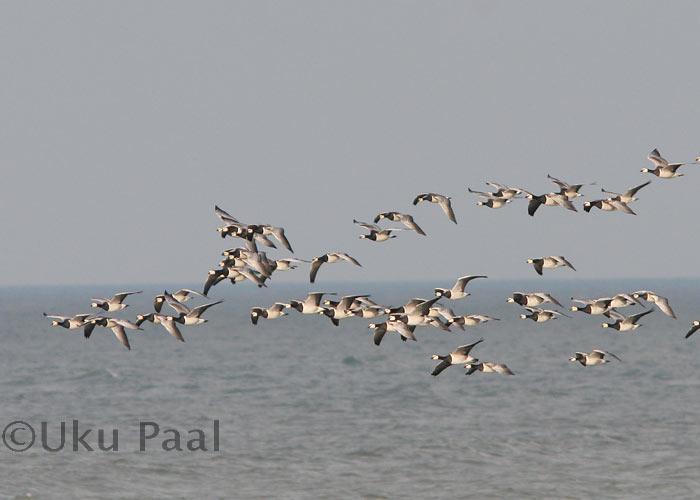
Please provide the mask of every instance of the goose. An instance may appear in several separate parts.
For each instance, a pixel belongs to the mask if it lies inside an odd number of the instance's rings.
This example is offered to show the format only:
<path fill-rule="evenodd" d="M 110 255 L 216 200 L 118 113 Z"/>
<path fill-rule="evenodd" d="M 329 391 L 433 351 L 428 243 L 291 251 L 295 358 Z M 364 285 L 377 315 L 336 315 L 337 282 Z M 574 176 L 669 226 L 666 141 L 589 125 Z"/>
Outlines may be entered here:
<path fill-rule="evenodd" d="M 596 315 L 605 314 L 609 310 L 612 299 L 610 298 L 602 298 L 590 300 L 586 299 L 577 299 L 571 298 L 572 301 L 584 304 L 584 307 L 576 306 L 571 306 L 571 311 L 579 311 L 591 315 Z"/>
<path fill-rule="evenodd" d="M 667 315 L 675 319 L 677 318 L 669 303 L 667 298 L 646 290 L 641 290 L 631 294 L 635 298 L 640 298 L 649 302 L 654 303 L 659 307 L 659 309 Z"/>
<path fill-rule="evenodd" d="M 384 314 L 385 314 L 385 308 L 380 306 L 366 306 L 361 308 L 353 309 L 354 315 L 361 318 L 368 319 L 373 319 Z"/>
<path fill-rule="evenodd" d="M 539 275 L 543 274 L 543 269 L 552 269 L 565 266 L 570 268 L 575 271 L 577 270 L 574 267 L 565 257 L 561 256 L 548 256 L 550 257 L 528 259 L 526 262 L 533 265 L 535 270 Z"/>
<path fill-rule="evenodd" d="M 565 314 L 558 311 L 547 309 L 543 309 L 535 307 L 526 307 L 524 308 L 530 312 L 530 314 L 521 314 L 520 317 L 522 319 L 530 319 L 538 323 L 544 322 L 555 319 L 559 316 L 564 316 L 570 318 L 569 316 Z"/>
<path fill-rule="evenodd" d="M 268 278 L 264 276 L 262 277 L 258 276 L 255 271 L 247 268 L 242 268 L 227 267 L 219 269 L 210 270 L 202 292 L 206 295 L 212 287 L 216 285 L 225 279 L 229 279 L 232 284 L 248 280 L 252 281 L 260 287 L 266 287 L 265 280 Z"/>
<path fill-rule="evenodd" d="M 644 307 L 640 300 L 631 296 L 631 295 L 624 293 L 620 293 L 612 297 L 610 304 L 610 308 L 618 308 L 625 307 L 633 305 L 638 305 Z"/>
<path fill-rule="evenodd" d="M 388 307 L 384 309 L 387 314 L 415 314 L 426 315 L 429 313 L 430 309 L 441 297 L 438 296 L 428 300 L 420 298 L 414 298 L 402 306 L 390 308 Z"/>
<path fill-rule="evenodd" d="M 581 365 L 586 366 L 593 366 L 609 362 L 611 360 L 605 359 L 605 355 L 610 356 L 619 361 L 623 361 L 614 354 L 603 350 L 596 349 L 590 353 L 580 352 L 576 352 L 575 355 L 569 358 L 569 361 L 578 361 Z"/>
<path fill-rule="evenodd" d="M 509 197 L 497 196 L 496 193 L 488 192 L 475 191 L 468 187 L 468 191 L 472 194 L 486 199 L 486 201 L 481 201 L 477 202 L 477 206 L 484 206 L 496 209 L 501 208 L 507 204 L 511 202 L 511 200 Z"/>
<path fill-rule="evenodd" d="M 447 368 L 453 365 L 477 362 L 478 360 L 470 356 L 470 352 L 475 346 L 484 341 L 484 337 L 471 344 L 459 346 L 449 354 L 442 356 L 434 353 L 431 357 L 432 360 L 440 360 L 440 363 L 437 364 L 431 374 L 433 376 L 437 376 Z"/>
<path fill-rule="evenodd" d="M 252 307 L 250 317 L 253 325 L 257 325 L 258 319 L 261 317 L 267 319 L 277 319 L 288 314 L 283 310 L 292 306 L 286 303 L 276 302 L 274 305 L 268 308 L 258 307 Z"/>
<path fill-rule="evenodd" d="M 490 362 L 481 362 L 477 363 L 471 363 L 465 364 L 465 368 L 467 368 L 465 375 L 470 375 L 476 371 L 480 371 L 483 373 L 496 373 L 504 375 L 515 375 L 505 364 L 501 364 Z"/>
<path fill-rule="evenodd" d="M 171 294 L 174 299 L 181 303 L 191 300 L 193 298 L 189 295 L 197 295 L 209 299 L 206 295 L 191 289 L 181 289 Z M 166 299 L 164 294 L 159 294 L 154 299 L 154 308 L 156 312 L 161 313 L 162 306 Z"/>
<path fill-rule="evenodd" d="M 491 197 L 496 198 L 500 197 L 509 199 L 515 197 L 523 192 L 521 189 L 517 188 L 510 187 L 505 185 L 493 182 L 486 182 L 487 185 L 494 187 L 497 191 L 488 193 Z"/>
<path fill-rule="evenodd" d="M 367 297 L 370 295 L 350 295 L 344 296 L 337 302 L 334 302 L 328 299 L 324 301 L 325 308 L 318 312 L 318 314 L 323 314 L 329 317 L 335 326 L 338 326 L 339 320 L 349 318 L 355 316 L 355 314 L 352 309 L 353 304 L 359 297 Z"/>
<path fill-rule="evenodd" d="M 320 305 L 320 301 L 323 295 L 336 295 L 332 292 L 310 292 L 303 301 L 296 300 L 292 300 L 289 302 L 290 306 L 302 314 L 317 314 L 324 309 Z"/>
<path fill-rule="evenodd" d="M 457 300 L 470 295 L 469 293 L 464 291 L 465 287 L 471 280 L 479 278 L 487 278 L 487 276 L 481 275 L 468 275 L 459 278 L 451 289 L 439 288 L 435 288 L 434 291 L 435 295 L 439 297 L 444 297 L 451 300 Z"/>
<path fill-rule="evenodd" d="M 374 334 L 373 339 L 376 346 L 379 346 L 383 338 L 387 331 L 395 332 L 399 333 L 402 341 L 409 339 L 416 342 L 417 340 L 413 333 L 415 326 L 410 326 L 400 321 L 392 321 L 388 320 L 379 324 L 371 323 L 367 327 L 374 330 Z"/>
<path fill-rule="evenodd" d="M 527 191 L 522 191 L 527 194 L 527 198 L 530 200 L 528 204 L 528 214 L 532 217 L 541 205 L 550 206 L 560 206 L 572 211 L 577 211 L 576 207 L 573 204 L 566 196 L 556 193 L 551 193 L 540 195 L 535 195 Z"/>
<path fill-rule="evenodd" d="M 112 298 L 108 300 L 103 298 L 92 298 L 91 307 L 96 308 L 98 307 L 108 312 L 113 312 L 121 310 L 129 306 L 127 304 L 123 304 L 123 300 L 128 296 L 134 294 L 143 293 L 140 291 L 135 292 L 122 292 L 115 294 Z"/>
<path fill-rule="evenodd" d="M 346 253 L 328 253 L 313 259 L 310 269 L 310 282 L 314 283 L 318 271 L 322 264 L 327 263 L 335 263 L 344 260 L 349 262 L 357 266 L 361 267 L 361 264 L 357 260 Z"/>
<path fill-rule="evenodd" d="M 42 316 L 55 319 L 51 323 L 52 326 L 59 326 L 68 329 L 76 329 L 84 327 L 88 322 L 88 318 L 92 316 L 92 314 L 79 314 L 74 316 L 70 316 L 48 315 L 44 312 Z"/>
<path fill-rule="evenodd" d="M 409 229 L 407 228 L 395 228 L 381 229 L 380 226 L 359 221 L 353 219 L 353 223 L 362 227 L 370 231 L 370 234 L 364 234 L 359 236 L 360 239 L 368 239 L 372 241 L 379 242 L 387 241 L 392 238 L 396 238 L 396 235 L 390 234 L 394 231 L 404 231 Z"/>
<path fill-rule="evenodd" d="M 507 302 L 517 303 L 522 306 L 538 306 L 547 302 L 552 303 L 560 307 L 563 307 L 560 302 L 549 294 L 542 292 L 528 293 L 518 292 L 514 292 L 512 297 L 507 297 Z"/>
<path fill-rule="evenodd" d="M 425 236 L 426 234 L 418 225 L 414 220 L 412 216 L 407 214 L 403 214 L 398 212 L 393 211 L 391 212 L 384 212 L 377 215 L 374 220 L 375 225 L 381 218 L 386 218 L 393 221 L 402 223 L 408 228 L 420 234 Z"/>
<path fill-rule="evenodd" d="M 388 321 L 395 322 L 402 322 L 410 326 L 424 327 L 433 326 L 445 331 L 450 331 L 449 326 L 441 320 L 439 318 L 425 314 L 412 313 L 412 314 L 390 314 Z"/>
<path fill-rule="evenodd" d="M 612 328 L 622 332 L 635 331 L 640 325 L 636 322 L 644 316 L 653 312 L 653 308 L 648 310 L 637 314 L 626 316 L 623 315 L 614 310 L 610 311 L 612 319 L 616 319 L 614 323 L 603 323 L 602 328 Z"/>
<path fill-rule="evenodd" d="M 686 339 L 690 337 L 692 335 L 699 329 L 700 329 L 700 321 L 696 320 L 694 321 L 693 321 L 691 329 L 688 332 L 685 336 Z"/>
<path fill-rule="evenodd" d="M 138 315 L 137 318 L 136 324 L 140 326 L 145 320 L 155 324 L 159 324 L 163 326 L 165 330 L 178 340 L 184 342 L 184 339 L 176 324 L 177 319 L 172 316 L 156 313 L 152 313 L 145 315 Z"/>
<path fill-rule="evenodd" d="M 569 184 L 554 177 L 548 174 L 547 177 L 550 181 L 557 185 L 560 189 L 559 194 L 564 195 L 569 201 L 583 195 L 579 193 L 580 188 L 586 184 Z"/>
<path fill-rule="evenodd" d="M 477 206 L 484 206 L 495 209 L 501 208 L 512 201 L 510 199 L 502 198 L 490 198 L 485 201 L 481 201 L 477 202 Z"/>
<path fill-rule="evenodd" d="M 601 189 L 602 192 L 611 195 L 610 200 L 615 200 L 620 201 L 627 204 L 639 200 L 634 196 L 638 191 L 651 183 L 651 181 L 647 181 L 647 182 L 629 189 L 623 194 L 608 191 L 602 188 Z"/>
<path fill-rule="evenodd" d="M 416 197 L 413 201 L 413 206 L 417 205 L 420 201 L 426 201 L 439 204 L 445 214 L 453 223 L 457 224 L 456 218 L 451 205 L 451 198 L 449 197 L 434 193 L 423 193 L 416 196 Z"/>
<path fill-rule="evenodd" d="M 93 317 L 88 320 L 88 324 L 84 325 L 84 336 L 86 339 L 90 337 L 95 326 L 100 326 L 106 328 L 110 328 L 122 344 L 130 351 L 130 346 L 128 338 L 125 331 L 125 328 L 137 330 L 142 330 L 139 325 L 123 319 L 103 317 Z"/>
<path fill-rule="evenodd" d="M 646 173 L 650 173 L 664 179 L 683 176 L 685 174 L 677 174 L 677 169 L 686 164 L 684 163 L 670 163 L 660 155 L 658 149 L 654 149 L 648 156 L 648 159 L 654 164 L 655 168 L 653 169 L 645 168 L 641 169 L 641 172 Z"/>
<path fill-rule="evenodd" d="M 625 202 L 615 199 L 609 198 L 607 199 L 602 199 L 584 202 L 584 211 L 590 214 L 591 208 L 597 208 L 603 211 L 620 211 L 632 215 L 637 215 Z"/>
<path fill-rule="evenodd" d="M 459 316 L 448 320 L 448 325 L 455 324 L 459 326 L 468 326 L 470 327 L 479 325 L 492 320 L 497 321 L 501 319 L 492 317 L 485 315 L 475 314 L 473 315 L 469 315 Z"/>
<path fill-rule="evenodd" d="M 177 322 L 185 325 L 186 326 L 191 326 L 201 324 L 209 321 L 200 316 L 209 308 L 224 302 L 221 300 L 201 305 L 190 310 L 187 306 L 181 303 L 165 291 L 164 295 L 169 306 L 173 308 L 179 315 L 175 320 Z"/>

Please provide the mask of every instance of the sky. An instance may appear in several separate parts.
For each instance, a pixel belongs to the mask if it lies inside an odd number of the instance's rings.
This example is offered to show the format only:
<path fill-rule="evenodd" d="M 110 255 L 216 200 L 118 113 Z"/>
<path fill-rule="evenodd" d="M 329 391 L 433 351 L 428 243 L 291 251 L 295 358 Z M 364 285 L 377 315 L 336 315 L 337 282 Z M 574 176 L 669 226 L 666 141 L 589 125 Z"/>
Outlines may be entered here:
<path fill-rule="evenodd" d="M 578 270 L 555 269 L 547 278 L 699 277 L 697 204 L 700 164 L 681 167 L 686 176 L 666 181 L 640 172 L 655 147 L 670 161 L 691 161 L 700 155 L 700 117 L 697 2 L 411 2 L 407 1 L 187 2 L 0 2 L 0 58 L 3 70 L 0 97 L 0 146 L 2 223 L 0 286 L 180 283 L 203 283 L 209 270 L 217 267 L 221 251 L 241 241 L 219 238 L 215 203 L 245 223 L 265 223 L 284 227 L 298 257 L 309 259 L 327 252 L 347 252 L 363 263 L 361 268 L 343 262 L 322 267 L 318 280 L 384 281 L 433 280 L 437 287 L 466 274 L 484 274 L 500 280 L 536 277 L 528 258 L 563 254 Z M 542 194 L 555 189 L 546 174 L 574 183 L 597 183 L 582 187 L 578 213 L 544 206 L 531 218 L 523 199 L 498 210 L 479 207 L 467 188 L 483 190 L 491 180 Z M 412 214 L 428 236 L 405 231 L 384 244 L 361 240 L 353 219 L 367 221 L 389 209 Z M 619 192 L 652 179 L 632 207 L 638 215 L 581 211 L 582 200 L 600 199 L 600 187 Z M 450 195 L 459 224 L 453 225 L 435 204 L 410 204 L 423 191 Z M 307 266 L 274 275 L 273 281 L 308 281 Z M 267 254 L 280 259 L 291 255 L 282 248 Z"/>

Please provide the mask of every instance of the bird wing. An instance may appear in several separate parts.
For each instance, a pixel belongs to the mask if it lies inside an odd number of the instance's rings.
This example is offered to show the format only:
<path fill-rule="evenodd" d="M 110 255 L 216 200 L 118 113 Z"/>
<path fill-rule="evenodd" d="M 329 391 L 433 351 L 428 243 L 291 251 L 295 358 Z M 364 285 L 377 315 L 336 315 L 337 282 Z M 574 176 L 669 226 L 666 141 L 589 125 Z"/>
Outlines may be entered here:
<path fill-rule="evenodd" d="M 188 316 L 197 318 L 209 308 L 215 305 L 219 304 L 223 302 L 223 300 L 220 300 L 215 302 L 204 304 L 194 308 L 189 312 Z"/>
<path fill-rule="evenodd" d="M 292 253 L 294 253 L 292 247 L 287 238 L 285 234 L 284 228 L 280 227 L 276 227 L 268 226 L 269 229 L 273 236 L 288 250 Z"/>
<path fill-rule="evenodd" d="M 624 202 L 618 200 L 611 199 L 606 201 L 617 210 L 621 211 L 628 214 L 635 215 L 637 214 Z"/>
<path fill-rule="evenodd" d="M 603 359 L 605 355 L 608 355 L 618 360 L 618 361 L 622 361 L 619 357 L 612 353 L 607 351 L 601 350 L 596 349 L 589 355 L 590 357 Z"/>
<path fill-rule="evenodd" d="M 417 340 L 413 333 L 413 329 L 404 323 L 397 320 L 393 325 L 396 331 L 401 335 L 411 340 L 415 341 Z"/>
<path fill-rule="evenodd" d="M 652 152 L 649 153 L 648 158 L 656 167 L 663 167 L 668 165 L 668 161 L 660 155 L 659 151 L 655 148 Z"/>
<path fill-rule="evenodd" d="M 577 211 L 576 207 L 573 204 L 567 197 L 562 195 L 556 194 L 552 195 L 549 196 L 559 205 L 569 210 L 576 211 Z"/>
<path fill-rule="evenodd" d="M 229 223 L 230 222 L 235 224 L 239 224 L 239 221 L 233 217 L 225 211 L 219 207 L 215 205 L 215 212 L 218 217 L 225 223 Z"/>
<path fill-rule="evenodd" d="M 632 197 L 641 189 L 651 183 L 651 181 L 648 181 L 644 183 L 635 187 L 629 189 L 625 194 L 625 196 Z"/>
<path fill-rule="evenodd" d="M 349 255 L 346 253 L 335 253 L 335 255 L 357 266 L 358 266 L 362 267 L 360 263 L 353 257 Z"/>
<path fill-rule="evenodd" d="M 489 362 L 491 363 L 487 363 L 492 370 L 493 372 L 504 375 L 515 375 L 505 364 L 501 364 L 495 363 Z"/>
<path fill-rule="evenodd" d="M 457 223 L 456 218 L 454 212 L 452 208 L 450 199 L 446 197 L 441 196 L 438 198 L 438 202 L 443 211 L 452 222 L 456 224 Z"/>
<path fill-rule="evenodd" d="M 667 298 L 656 295 L 654 295 L 654 301 L 662 312 L 676 320 L 676 316 L 671 307 L 669 303 Z"/>
<path fill-rule="evenodd" d="M 165 318 L 167 319 L 161 320 L 161 323 L 166 330 L 173 336 L 180 341 L 184 342 L 184 338 L 182 336 L 180 331 L 175 323 L 173 319 L 169 319 Z"/>
<path fill-rule="evenodd" d="M 376 224 L 373 224 L 359 221 L 355 219 L 353 219 L 353 223 L 368 230 L 373 231 L 377 231 L 377 232 L 381 231 L 381 227 Z"/>
<path fill-rule="evenodd" d="M 532 264 L 536 272 L 540 275 L 544 274 L 543 273 L 543 261 L 541 260 L 535 260 Z"/>
<path fill-rule="evenodd" d="M 550 181 L 554 183 L 563 190 L 565 190 L 569 189 L 570 185 L 548 174 L 547 176 Z"/>
<path fill-rule="evenodd" d="M 644 316 L 653 312 L 654 310 L 653 308 L 646 311 L 628 316 L 624 319 L 625 322 L 633 324 L 636 324 L 637 321 Z"/>
<path fill-rule="evenodd" d="M 60 321 L 64 321 L 68 319 L 71 319 L 71 317 L 65 316 L 51 315 L 47 315 L 44 311 L 43 316 L 44 316 L 48 318 L 52 318 L 62 320 Z"/>
<path fill-rule="evenodd" d="M 685 336 L 686 339 L 690 337 L 692 335 L 699 329 L 700 329 L 700 325 L 694 325 L 688 332 Z"/>
<path fill-rule="evenodd" d="M 535 198 L 533 198 L 529 201 L 528 206 L 528 214 L 533 217 L 535 213 L 539 207 L 542 203 L 539 199 Z"/>
<path fill-rule="evenodd" d="M 451 363 L 446 360 L 442 360 L 441 362 L 437 364 L 431 374 L 432 376 L 436 376 L 440 374 L 443 371 L 450 366 L 451 366 Z"/>
<path fill-rule="evenodd" d="M 317 261 L 313 261 L 310 267 L 310 282 L 313 283 L 315 282 L 316 276 L 321 266 L 325 261 L 321 260 L 315 260 Z"/>
<path fill-rule="evenodd" d="M 538 296 L 560 307 L 563 307 L 561 303 L 551 295 L 546 293 L 541 292 L 539 293 L 535 293 L 534 295 Z"/>
<path fill-rule="evenodd" d="M 190 308 L 180 302 L 176 299 L 170 294 L 164 291 L 164 296 L 169 306 L 175 310 L 179 314 L 186 314 L 190 313 Z"/>
<path fill-rule="evenodd" d="M 123 326 L 118 324 L 111 328 L 114 333 L 121 343 L 130 351 L 130 346 L 129 341 Z"/>
<path fill-rule="evenodd" d="M 484 341 L 484 338 L 481 338 L 481 339 L 471 344 L 458 346 L 453 352 L 457 354 L 468 355 L 473 348 L 480 343 Z"/>
<path fill-rule="evenodd" d="M 481 275 L 470 275 L 468 276 L 464 276 L 459 278 L 456 283 L 454 287 L 454 289 L 461 291 L 464 291 L 464 289 L 468 282 L 469 282 L 474 279 L 481 278 L 488 278 L 487 276 Z"/>
<path fill-rule="evenodd" d="M 566 266 L 571 268 L 572 270 L 576 271 L 576 269 L 574 267 L 565 257 L 561 256 L 556 256 L 555 259 L 562 263 Z"/>
<path fill-rule="evenodd" d="M 142 291 L 138 291 L 134 292 L 121 292 L 114 295 L 112 299 L 112 302 L 118 303 L 122 303 L 122 302 L 126 296 L 134 294 L 142 293 Z"/>
<path fill-rule="evenodd" d="M 404 214 L 400 214 L 400 221 L 409 228 L 422 235 L 426 235 L 426 233 L 420 228 L 411 215 Z"/>

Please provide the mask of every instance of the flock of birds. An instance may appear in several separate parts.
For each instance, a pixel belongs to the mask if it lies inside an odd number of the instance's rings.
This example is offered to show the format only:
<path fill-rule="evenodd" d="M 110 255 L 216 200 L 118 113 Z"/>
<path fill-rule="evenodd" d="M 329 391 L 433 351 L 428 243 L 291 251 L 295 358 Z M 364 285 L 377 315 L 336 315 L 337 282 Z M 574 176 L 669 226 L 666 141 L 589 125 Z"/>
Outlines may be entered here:
<path fill-rule="evenodd" d="M 153 311 L 137 315 L 134 320 L 88 313 L 71 316 L 43 315 L 53 320 L 51 324 L 68 329 L 82 329 L 85 338 L 89 338 L 96 326 L 110 329 L 127 349 L 131 349 L 126 330 L 141 330 L 145 322 L 161 325 L 172 337 L 185 342 L 180 327 L 206 323 L 202 313 L 223 301 L 208 302 L 191 309 L 185 303 L 197 296 L 206 299 L 212 288 L 227 279 L 233 284 L 248 281 L 264 288 L 274 272 L 294 270 L 301 264 L 309 264 L 309 282 L 314 283 L 323 264 L 346 262 L 360 267 L 358 260 L 344 252 L 327 253 L 309 260 L 294 258 L 271 259 L 259 247 L 277 248 L 271 237 L 294 254 L 283 228 L 264 224 L 244 224 L 216 205 L 215 212 L 223 225 L 217 229 L 222 238 L 232 237 L 242 240 L 240 245 L 226 249 L 218 268 L 210 270 L 201 292 L 189 289 L 181 289 L 173 293 L 164 292 L 154 298 Z M 394 332 L 404 341 L 417 341 L 415 330 L 419 327 L 432 327 L 449 331 L 452 326 L 461 330 L 499 319 L 480 314 L 458 315 L 442 301 L 456 301 L 471 295 L 465 289 L 472 280 L 487 279 L 486 275 L 469 275 L 458 278 L 452 288 L 435 288 L 432 298 L 414 298 L 399 306 L 377 304 L 366 294 L 347 295 L 335 300 L 328 298 L 336 293 L 311 292 L 304 298 L 275 303 L 269 307 L 253 307 L 249 315 L 254 326 L 261 319 L 272 320 L 282 318 L 293 308 L 301 314 L 327 316 L 336 327 L 341 320 L 352 318 L 383 319 L 369 324 L 375 345 L 379 346 L 387 332 Z M 656 309 L 645 309 L 644 302 L 654 305 L 664 314 L 677 318 L 667 298 L 648 290 L 639 290 L 631 293 L 621 292 L 614 296 L 589 299 L 570 299 L 580 305 L 571 306 L 569 310 L 592 315 L 601 315 L 609 319 L 602 327 L 627 332 L 637 330 L 641 319 Z M 481 199 L 477 205 L 495 209 L 501 208 L 518 199 L 528 199 L 527 213 L 533 217 L 541 205 L 578 211 L 572 201 L 583 195 L 578 192 L 585 184 L 570 184 L 548 175 L 559 191 L 536 195 L 526 190 L 488 181 L 494 192 L 468 191 Z M 371 224 L 353 219 L 353 223 L 369 232 L 359 237 L 375 242 L 384 242 L 397 237 L 396 232 L 409 231 L 427 235 L 411 215 L 395 211 L 378 213 Z M 483 340 L 475 342 L 459 346 L 446 355 L 433 354 L 432 359 L 438 362 L 431 374 L 435 377 L 452 365 L 464 365 L 467 375 L 477 372 L 515 375 L 505 364 L 479 360 L 470 354 Z M 569 316 L 561 311 L 543 306 L 564 307 L 557 299 L 544 292 L 515 292 L 506 300 L 525 308 L 520 318 L 540 323 Z M 600 189 L 608 197 L 586 202 L 582 206 L 587 213 L 593 208 L 636 215 L 629 205 L 637 200 L 636 194 L 652 181 L 648 181 L 621 193 Z M 655 149 L 647 156 L 656 168 L 641 170 L 663 179 L 683 176 L 677 171 L 683 165 L 700 162 L 670 163 Z M 546 270 L 564 267 L 576 271 L 574 265 L 563 256 L 532 257 L 526 261 L 540 276 Z M 577 352 L 568 359 L 586 366 L 593 366 L 621 359 L 614 354 L 601 349 L 593 349 L 590 353 Z M 421 193 L 414 198 L 413 205 L 426 202 L 437 204 L 451 222 L 458 224 L 449 196 L 434 193 Z M 124 311 L 126 298 L 141 291 L 117 293 L 109 299 L 93 297 L 91 306 L 112 313 Z M 641 306 L 644 311 L 625 316 L 618 310 L 630 306 Z M 405 227 L 381 227 L 378 223 L 383 219 L 400 223 Z M 695 320 L 684 338 L 691 337 L 700 327 L 700 321 Z M 162 313 L 164 304 L 170 308 L 171 314 Z"/>

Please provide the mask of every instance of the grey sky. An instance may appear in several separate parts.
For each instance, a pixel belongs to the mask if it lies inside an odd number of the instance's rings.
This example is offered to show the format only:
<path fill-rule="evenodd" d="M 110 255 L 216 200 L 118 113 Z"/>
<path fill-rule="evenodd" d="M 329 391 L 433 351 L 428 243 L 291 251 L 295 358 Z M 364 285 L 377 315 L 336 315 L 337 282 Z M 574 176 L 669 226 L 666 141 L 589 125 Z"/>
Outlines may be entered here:
<path fill-rule="evenodd" d="M 431 279 L 441 282 L 466 274 L 485 274 L 495 278 L 535 277 L 527 257 L 563 254 L 578 268 L 552 270 L 551 277 L 697 276 L 699 165 L 685 165 L 681 179 L 661 180 L 639 171 L 652 166 L 645 156 L 656 146 L 669 161 L 688 161 L 700 155 L 700 108 L 697 22 L 700 10 L 698 2 L 341 2 L 0 2 L 0 57 L 3 73 L 0 101 L 0 164 L 2 168 L 2 285 L 200 282 L 217 263 L 221 250 L 237 242 L 218 238 L 214 203 L 244 221 L 283 225 L 298 257 L 310 258 L 329 251 L 346 251 L 363 263 L 362 269 L 345 263 L 322 268 L 318 281 L 344 279 L 361 281 Z M 483 189 L 489 179 L 542 193 L 554 190 L 547 173 L 571 182 L 598 182 L 582 189 L 587 199 L 599 198 L 601 186 L 619 192 L 652 178 L 634 206 L 637 217 L 616 213 L 576 213 L 544 207 L 531 219 L 522 200 L 496 211 L 478 207 L 466 188 Z M 368 221 L 385 209 L 412 213 L 429 236 L 405 233 L 382 245 L 361 240 L 352 218 Z M 428 190 L 452 196 L 459 225 L 450 224 L 436 205 L 410 205 L 415 195 Z M 306 265 L 300 272 L 275 274 L 274 281 L 306 281 Z M 283 249 L 269 255 L 288 256 Z"/>

